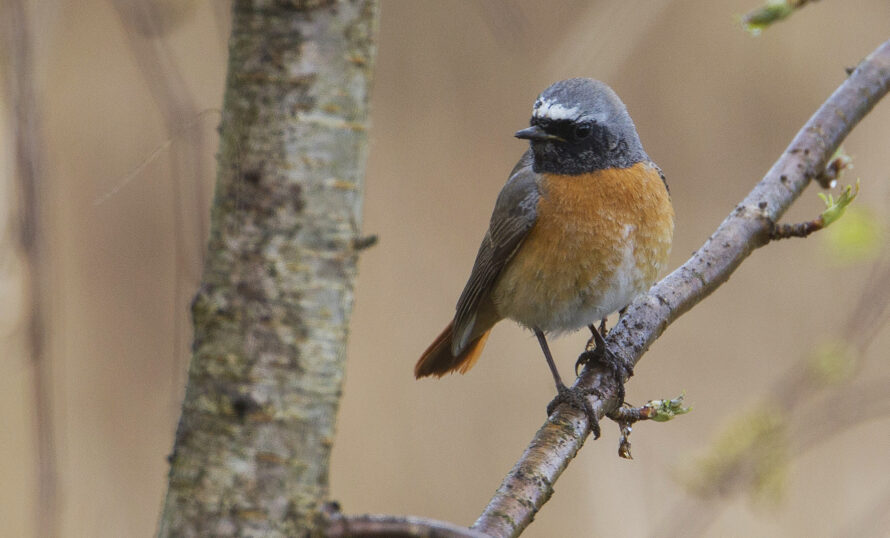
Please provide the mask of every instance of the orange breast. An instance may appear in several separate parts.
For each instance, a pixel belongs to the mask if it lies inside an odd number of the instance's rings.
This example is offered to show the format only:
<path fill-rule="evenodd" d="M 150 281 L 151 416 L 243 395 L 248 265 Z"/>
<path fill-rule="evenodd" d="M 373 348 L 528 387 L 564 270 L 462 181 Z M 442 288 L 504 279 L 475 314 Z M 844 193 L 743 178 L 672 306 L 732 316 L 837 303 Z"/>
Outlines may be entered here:
<path fill-rule="evenodd" d="M 492 300 L 499 314 L 527 326 L 553 332 L 573 330 L 594 322 L 625 306 L 638 294 L 648 289 L 666 265 L 672 239 L 674 214 L 666 188 L 657 170 L 649 164 L 639 163 L 630 168 L 605 170 L 579 176 L 542 175 L 540 186 L 542 195 L 537 207 L 537 221 L 517 252 L 502 272 L 493 288 Z"/>

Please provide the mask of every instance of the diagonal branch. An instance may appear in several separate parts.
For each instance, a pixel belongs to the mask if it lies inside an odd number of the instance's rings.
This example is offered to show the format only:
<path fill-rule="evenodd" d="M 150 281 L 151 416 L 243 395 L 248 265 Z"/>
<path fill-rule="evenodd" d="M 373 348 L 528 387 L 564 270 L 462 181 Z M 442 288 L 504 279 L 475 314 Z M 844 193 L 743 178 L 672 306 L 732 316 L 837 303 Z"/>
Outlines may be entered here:
<path fill-rule="evenodd" d="M 751 252 L 769 242 L 770 232 L 777 221 L 811 181 L 822 173 L 830 157 L 852 129 L 890 89 L 890 40 L 879 47 L 860 64 L 802 128 L 785 151 L 765 176 L 721 224 L 716 231 L 688 261 L 653 287 L 648 294 L 638 297 L 608 336 L 607 347 L 629 364 L 636 364 L 649 347 L 673 321 L 706 297 L 724 282 Z M 505 478 L 492 499 L 472 528 L 493 536 L 515 536 L 530 524 L 535 514 L 552 495 L 553 485 L 586 440 L 589 430 L 588 420 L 582 412 L 562 406 L 556 411 L 537 433 L 519 460 Z M 611 374 L 597 366 L 586 368 L 574 385 L 591 392 L 590 402 L 600 418 L 616 408 L 619 383 Z"/>

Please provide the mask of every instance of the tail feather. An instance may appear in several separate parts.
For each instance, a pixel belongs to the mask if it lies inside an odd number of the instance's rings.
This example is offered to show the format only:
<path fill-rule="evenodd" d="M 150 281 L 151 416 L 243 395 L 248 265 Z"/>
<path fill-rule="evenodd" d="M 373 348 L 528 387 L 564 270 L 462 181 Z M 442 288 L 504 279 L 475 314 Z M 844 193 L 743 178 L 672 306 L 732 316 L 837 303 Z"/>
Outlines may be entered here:
<path fill-rule="evenodd" d="M 457 356 L 452 356 L 453 321 L 443 331 L 424 352 L 416 364 L 414 371 L 416 378 L 431 376 L 441 377 L 456 370 L 462 374 L 467 372 L 476 362 L 484 346 L 491 329 L 485 331 L 468 344 L 466 348 Z"/>

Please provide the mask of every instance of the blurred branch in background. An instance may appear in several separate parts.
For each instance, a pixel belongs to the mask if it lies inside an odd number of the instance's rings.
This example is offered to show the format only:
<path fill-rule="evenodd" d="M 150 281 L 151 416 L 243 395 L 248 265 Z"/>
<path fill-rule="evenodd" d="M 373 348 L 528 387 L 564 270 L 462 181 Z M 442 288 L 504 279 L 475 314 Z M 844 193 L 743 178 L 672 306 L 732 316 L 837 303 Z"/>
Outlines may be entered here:
<path fill-rule="evenodd" d="M 162 113 L 168 134 L 172 136 L 184 128 L 191 126 L 201 110 L 187 85 L 181 69 L 165 37 L 176 28 L 180 18 L 184 17 L 190 3 L 158 2 L 151 0 L 111 0 L 113 5 L 121 19 L 135 59 L 153 98 Z M 171 184 L 181 205 L 174 212 L 178 230 L 184 231 L 183 216 L 188 215 L 195 219 L 194 228 L 197 232 L 187 242 L 177 234 L 177 258 L 181 268 L 189 270 L 186 276 L 191 281 L 197 281 L 206 233 L 204 210 L 202 203 L 205 198 L 204 186 L 205 174 L 202 157 L 205 143 L 202 130 L 194 127 L 190 136 L 173 147 L 174 157 L 171 169 Z M 192 191 L 182 191 L 183 186 L 188 187 Z"/>
<path fill-rule="evenodd" d="M 198 281 L 207 233 L 205 221 L 205 190 L 206 172 L 203 160 L 205 153 L 205 138 L 201 125 L 196 120 L 202 112 L 188 85 L 166 38 L 190 12 L 193 3 L 150 0 L 110 0 L 121 19 L 131 50 L 148 88 L 163 117 L 168 136 L 177 140 L 172 147 L 172 156 L 169 175 L 174 201 L 173 209 L 175 275 L 171 319 L 173 323 L 173 348 L 172 352 L 174 395 L 181 393 L 185 356 L 183 352 L 185 335 L 182 329 L 186 322 L 183 316 L 186 292 L 191 294 Z M 187 131 L 188 136 L 176 136 Z"/>
<path fill-rule="evenodd" d="M 784 19 L 791 15 L 794 11 L 808 4 L 818 0 L 768 0 L 766 4 L 749 12 L 741 17 L 741 22 L 744 29 L 754 35 L 759 35 L 765 29 L 771 25 Z"/>
<path fill-rule="evenodd" d="M 768 244 L 779 219 L 812 181 L 820 177 L 843 139 L 890 89 L 890 41 L 886 41 L 863 61 L 808 121 L 766 175 L 689 260 L 632 303 L 605 340 L 609 350 L 630 365 L 636 364 L 649 347 L 671 323 L 717 289 L 754 250 Z M 501 485 L 472 528 L 498 537 L 517 535 L 531 523 L 535 514 L 552 495 L 553 485 L 583 445 L 589 432 L 588 416 L 579 410 L 561 406 L 541 428 Z M 606 416 L 619 405 L 619 386 L 627 379 L 618 379 L 600 365 L 591 368 L 589 364 L 572 388 L 593 395 L 589 400 L 598 417 Z M 775 429 L 772 414 L 764 429 L 768 432 Z"/>
<path fill-rule="evenodd" d="M 544 63 L 549 80 L 557 80 L 563 78 L 566 73 L 581 73 L 588 72 L 590 67 L 588 63 L 591 57 L 597 59 L 597 78 L 607 80 L 624 67 L 637 42 L 641 40 L 655 23 L 663 12 L 674 4 L 674 0 L 662 0 L 658 2 L 652 2 L 637 0 L 606 0 L 589 3 L 586 9 L 577 14 L 573 28 L 565 33 L 565 37 L 553 47 Z M 577 53 L 583 50 L 584 54 Z"/>
<path fill-rule="evenodd" d="M 534 63 L 528 66 L 530 70 L 540 70 L 547 81 L 565 78 L 566 74 L 588 73 L 595 64 L 597 78 L 604 80 L 615 78 L 620 71 L 626 67 L 628 58 L 667 9 L 674 4 L 673 0 L 650 2 L 643 0 L 602 0 L 574 5 L 570 23 L 556 34 L 548 36 L 553 43 L 543 47 L 538 18 L 543 10 L 554 10 L 554 5 L 542 2 L 525 4 L 509 0 L 486 0 L 467 4 L 473 6 L 502 50 L 515 56 L 517 61 Z M 569 9 L 564 3 L 558 9 Z"/>
<path fill-rule="evenodd" d="M 753 501 L 779 500 L 784 489 L 789 466 L 807 451 L 855 426 L 890 414 L 890 396 L 888 379 L 862 381 L 860 374 L 869 356 L 867 352 L 878 332 L 890 319 L 890 253 L 885 249 L 860 291 L 859 298 L 843 321 L 837 334 L 818 345 L 788 369 L 786 374 L 775 382 L 764 397 L 739 416 L 730 420 L 716 437 L 709 451 L 679 477 L 693 497 L 677 502 L 660 528 L 669 536 L 695 536 L 704 534 L 734 498 L 748 494 Z"/>
<path fill-rule="evenodd" d="M 41 130 L 41 115 L 39 106 L 29 22 L 23 0 L 3 0 L 0 4 L 0 28 L 2 36 L 4 90 L 12 107 L 15 189 L 18 195 L 18 243 L 24 258 L 25 308 L 23 315 L 26 344 L 33 368 L 33 409 L 36 432 L 37 498 L 35 515 L 37 536 L 51 538 L 58 535 L 59 504 L 57 458 L 54 434 L 51 363 L 48 353 L 46 324 L 50 289 L 46 271 L 48 259 L 43 224 L 46 218 L 43 208 L 47 190 L 42 162 L 43 142 Z"/>

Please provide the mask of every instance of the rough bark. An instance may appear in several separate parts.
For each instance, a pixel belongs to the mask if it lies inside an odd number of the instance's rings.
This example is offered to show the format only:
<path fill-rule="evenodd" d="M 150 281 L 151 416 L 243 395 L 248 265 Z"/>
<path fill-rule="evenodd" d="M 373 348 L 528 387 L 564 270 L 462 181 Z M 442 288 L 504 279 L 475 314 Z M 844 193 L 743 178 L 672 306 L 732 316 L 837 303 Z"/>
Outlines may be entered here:
<path fill-rule="evenodd" d="M 360 217 L 369 87 L 376 27 L 375 0 L 240 0 L 235 2 L 226 88 L 220 131 L 217 184 L 212 208 L 210 237 L 202 281 L 192 308 L 195 335 L 187 389 L 173 449 L 168 489 L 159 536 L 241 536 L 288 537 L 319 534 L 325 521 L 320 509 L 328 488 L 328 465 L 343 374 L 345 342 L 352 304 L 357 252 L 353 245 Z"/>
<path fill-rule="evenodd" d="M 821 176 L 827 163 L 842 141 L 853 128 L 890 89 L 890 44 L 888 40 L 864 60 L 808 121 L 766 175 L 689 260 L 633 302 L 606 340 L 608 349 L 629 364 L 636 364 L 654 341 L 666 330 L 667 326 L 723 284 L 737 267 L 756 249 L 767 244 L 775 224 L 811 181 Z M 588 419 L 583 412 L 562 405 L 541 428 L 507 476 L 472 528 L 493 536 L 516 536 L 530 524 L 535 514 L 553 493 L 553 485 L 586 440 L 589 430 Z M 618 382 L 612 374 L 596 366 L 586 368 L 574 386 L 591 392 L 590 402 L 600 419 L 618 406 Z"/>

